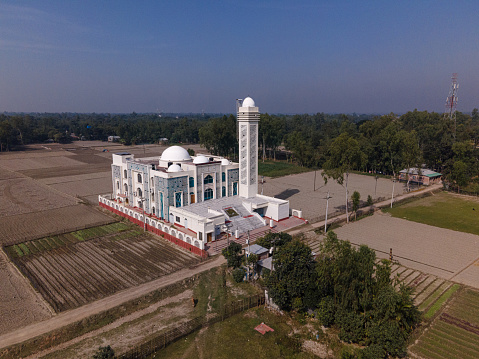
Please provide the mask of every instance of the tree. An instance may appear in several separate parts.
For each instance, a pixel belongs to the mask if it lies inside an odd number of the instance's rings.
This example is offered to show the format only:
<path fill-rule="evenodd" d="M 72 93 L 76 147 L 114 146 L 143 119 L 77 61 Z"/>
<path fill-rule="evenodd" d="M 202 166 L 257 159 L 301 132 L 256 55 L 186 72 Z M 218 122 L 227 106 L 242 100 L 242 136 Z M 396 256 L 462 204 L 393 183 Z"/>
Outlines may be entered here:
<path fill-rule="evenodd" d="M 278 249 L 273 258 L 273 262 L 274 270 L 266 277 L 266 285 L 271 296 L 275 303 L 282 309 L 290 309 L 294 308 L 299 310 L 303 309 L 303 299 L 307 294 L 307 292 L 314 280 L 315 266 L 310 248 L 299 240 L 293 240 Z"/>
<path fill-rule="evenodd" d="M 243 282 L 244 276 L 245 276 L 245 272 L 243 268 L 237 268 L 233 270 L 232 274 L 233 278 L 237 284 L 238 283 Z"/>
<path fill-rule="evenodd" d="M 241 265 L 243 255 L 239 254 L 242 252 L 242 247 L 239 243 L 233 242 L 231 242 L 230 245 L 222 250 L 222 255 L 226 258 L 228 267 L 237 268 Z"/>
<path fill-rule="evenodd" d="M 327 183 L 328 178 L 332 178 L 339 184 L 345 187 L 345 205 L 347 221 L 349 224 L 348 203 L 348 184 L 349 174 L 352 169 L 361 167 L 362 163 L 366 160 L 365 155 L 361 150 L 358 141 L 346 133 L 343 133 L 334 140 L 329 148 L 328 157 L 323 166 L 324 169 L 322 173 L 325 183 Z"/>
<path fill-rule="evenodd" d="M 253 272 L 253 279 L 255 274 L 255 270 L 258 260 L 259 262 L 259 258 L 257 254 L 251 253 L 250 253 L 247 258 L 248 266 L 249 268 L 251 265 Z"/>
<path fill-rule="evenodd" d="M 234 152 L 237 147 L 236 128 L 236 118 L 231 114 L 229 117 L 224 116 L 221 118 L 210 119 L 206 125 L 200 128 L 199 133 L 199 138 L 200 144 L 206 148 L 210 152 L 215 155 L 228 156 Z"/>
<path fill-rule="evenodd" d="M 351 197 L 352 203 L 352 210 L 354 211 L 355 215 L 355 221 L 357 218 L 357 212 L 359 208 L 360 204 L 360 194 L 358 191 L 354 191 Z"/>
<path fill-rule="evenodd" d="M 288 243 L 292 240 L 292 236 L 288 233 L 282 232 L 277 233 L 269 232 L 264 236 L 257 239 L 256 244 L 268 249 L 274 246 L 275 247 L 280 247 Z"/>

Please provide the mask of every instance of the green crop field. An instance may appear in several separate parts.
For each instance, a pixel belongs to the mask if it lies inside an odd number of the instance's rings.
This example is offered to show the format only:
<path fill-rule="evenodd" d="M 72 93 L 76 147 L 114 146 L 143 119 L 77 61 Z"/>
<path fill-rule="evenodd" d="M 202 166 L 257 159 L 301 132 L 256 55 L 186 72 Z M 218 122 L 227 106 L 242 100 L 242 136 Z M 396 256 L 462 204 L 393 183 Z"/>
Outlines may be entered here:
<path fill-rule="evenodd" d="M 479 358 L 479 307 L 478 302 L 479 296 L 479 292 L 471 289 L 466 289 L 457 292 L 457 294 L 447 307 L 432 323 L 428 330 L 426 330 L 410 348 L 411 352 L 426 358 L 445 358 L 452 359 L 456 358 L 460 359 Z M 458 287 L 452 286 L 448 292 L 444 293 L 444 297 L 451 295 Z M 439 305 L 442 305 L 441 300 L 438 300 Z M 435 309 L 433 305 L 430 310 Z"/>
<path fill-rule="evenodd" d="M 312 171 L 310 168 L 302 167 L 296 164 L 282 161 L 274 161 L 268 160 L 264 162 L 260 160 L 258 163 L 258 172 L 259 176 L 276 177 L 280 177 L 300 173 Z"/>
<path fill-rule="evenodd" d="M 479 235 L 479 199 L 472 197 L 460 196 L 446 192 L 441 192 L 431 196 L 411 201 L 403 204 L 398 204 L 395 208 L 389 209 L 383 210 L 395 217 L 401 218 L 438 227 Z"/>

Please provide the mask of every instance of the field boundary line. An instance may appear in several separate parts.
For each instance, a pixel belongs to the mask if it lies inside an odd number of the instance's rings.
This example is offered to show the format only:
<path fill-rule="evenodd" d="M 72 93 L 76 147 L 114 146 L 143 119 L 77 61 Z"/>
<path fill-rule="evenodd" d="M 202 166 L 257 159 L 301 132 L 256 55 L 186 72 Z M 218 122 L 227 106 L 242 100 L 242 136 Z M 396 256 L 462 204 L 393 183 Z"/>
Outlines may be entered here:
<path fill-rule="evenodd" d="M 462 268 L 458 271 L 453 274 L 448 280 L 451 280 L 452 282 L 452 279 L 460 274 L 473 265 L 477 262 L 479 261 L 479 257 L 477 257 L 471 262 Z"/>
<path fill-rule="evenodd" d="M 46 307 L 53 317 L 57 314 L 51 306 L 35 288 L 17 266 L 11 261 L 9 257 L 5 251 L 5 246 L 1 246 L 3 247 L 0 247 L 0 254 L 3 258 L 5 260 L 6 264 L 12 266 L 17 273 L 21 278 L 21 279 L 24 283 L 25 287 L 27 287 L 43 305 Z"/>

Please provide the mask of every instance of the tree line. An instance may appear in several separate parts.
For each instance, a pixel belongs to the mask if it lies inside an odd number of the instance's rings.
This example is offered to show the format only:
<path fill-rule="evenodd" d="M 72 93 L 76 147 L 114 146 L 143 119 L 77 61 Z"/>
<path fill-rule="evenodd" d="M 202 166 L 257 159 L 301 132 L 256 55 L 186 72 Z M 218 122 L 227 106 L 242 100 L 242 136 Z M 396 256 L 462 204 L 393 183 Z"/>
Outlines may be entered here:
<path fill-rule="evenodd" d="M 439 113 L 414 110 L 398 116 L 393 113 L 381 116 L 363 115 L 325 114 L 279 115 L 261 114 L 259 130 L 259 158 L 275 159 L 279 149 L 300 166 L 324 169 L 327 176 L 347 185 L 348 173 L 353 170 L 396 176 L 401 169 L 423 166 L 444 174 L 446 178 L 453 186 L 464 188 L 472 183 L 479 188 L 475 180 L 479 174 L 478 153 L 479 135 L 479 110 L 475 108 L 471 115 L 457 112 L 457 124 L 453 123 Z M 207 115 L 170 116 L 160 117 L 155 114 L 73 114 L 69 113 L 53 114 L 4 114 L 0 114 L 0 151 L 10 150 L 17 146 L 51 140 L 65 143 L 72 140 L 71 134 L 87 140 L 106 140 L 109 135 L 119 136 L 125 145 L 157 142 L 161 138 L 168 138 L 170 143 L 181 143 L 200 144 L 216 155 L 237 158 L 238 139 L 236 119 L 234 115 L 215 117 Z"/>
<path fill-rule="evenodd" d="M 373 358 L 402 357 L 406 356 L 408 339 L 421 320 L 421 315 L 413 301 L 413 289 L 391 276 L 391 262 L 387 260 L 378 261 L 374 250 L 362 244 L 357 250 L 350 242 L 339 240 L 334 232 L 329 231 L 320 246 L 319 251 L 314 257 L 310 248 L 299 239 L 293 239 L 288 233 L 270 233 L 255 242 L 271 251 L 273 267 L 271 271 L 262 268 L 262 282 L 275 304 L 285 311 L 296 311 L 302 313 L 314 313 L 315 318 L 325 327 L 336 327 L 339 331 L 339 337 L 343 342 L 360 344 L 357 350 L 343 352 L 341 357 L 362 359 Z M 257 258 L 245 257 L 240 244 L 233 242 L 221 252 L 227 260 L 227 266 L 233 268 L 232 273 L 236 281 L 242 281 L 246 268 L 257 263 Z"/>

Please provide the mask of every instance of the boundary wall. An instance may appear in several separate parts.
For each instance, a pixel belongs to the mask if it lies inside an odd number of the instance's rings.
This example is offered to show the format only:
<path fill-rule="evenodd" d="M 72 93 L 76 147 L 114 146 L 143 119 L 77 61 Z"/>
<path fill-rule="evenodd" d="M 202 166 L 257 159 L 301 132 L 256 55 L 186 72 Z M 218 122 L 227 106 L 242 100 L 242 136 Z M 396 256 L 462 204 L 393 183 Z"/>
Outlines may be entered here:
<path fill-rule="evenodd" d="M 135 209 L 127 207 L 120 203 L 102 196 L 99 196 L 99 206 L 127 219 L 148 231 L 163 237 L 169 241 L 203 258 L 208 258 L 208 253 L 202 247 L 204 244 L 197 239 L 189 235 L 184 233 L 177 228 L 158 219 L 145 217 Z"/>

